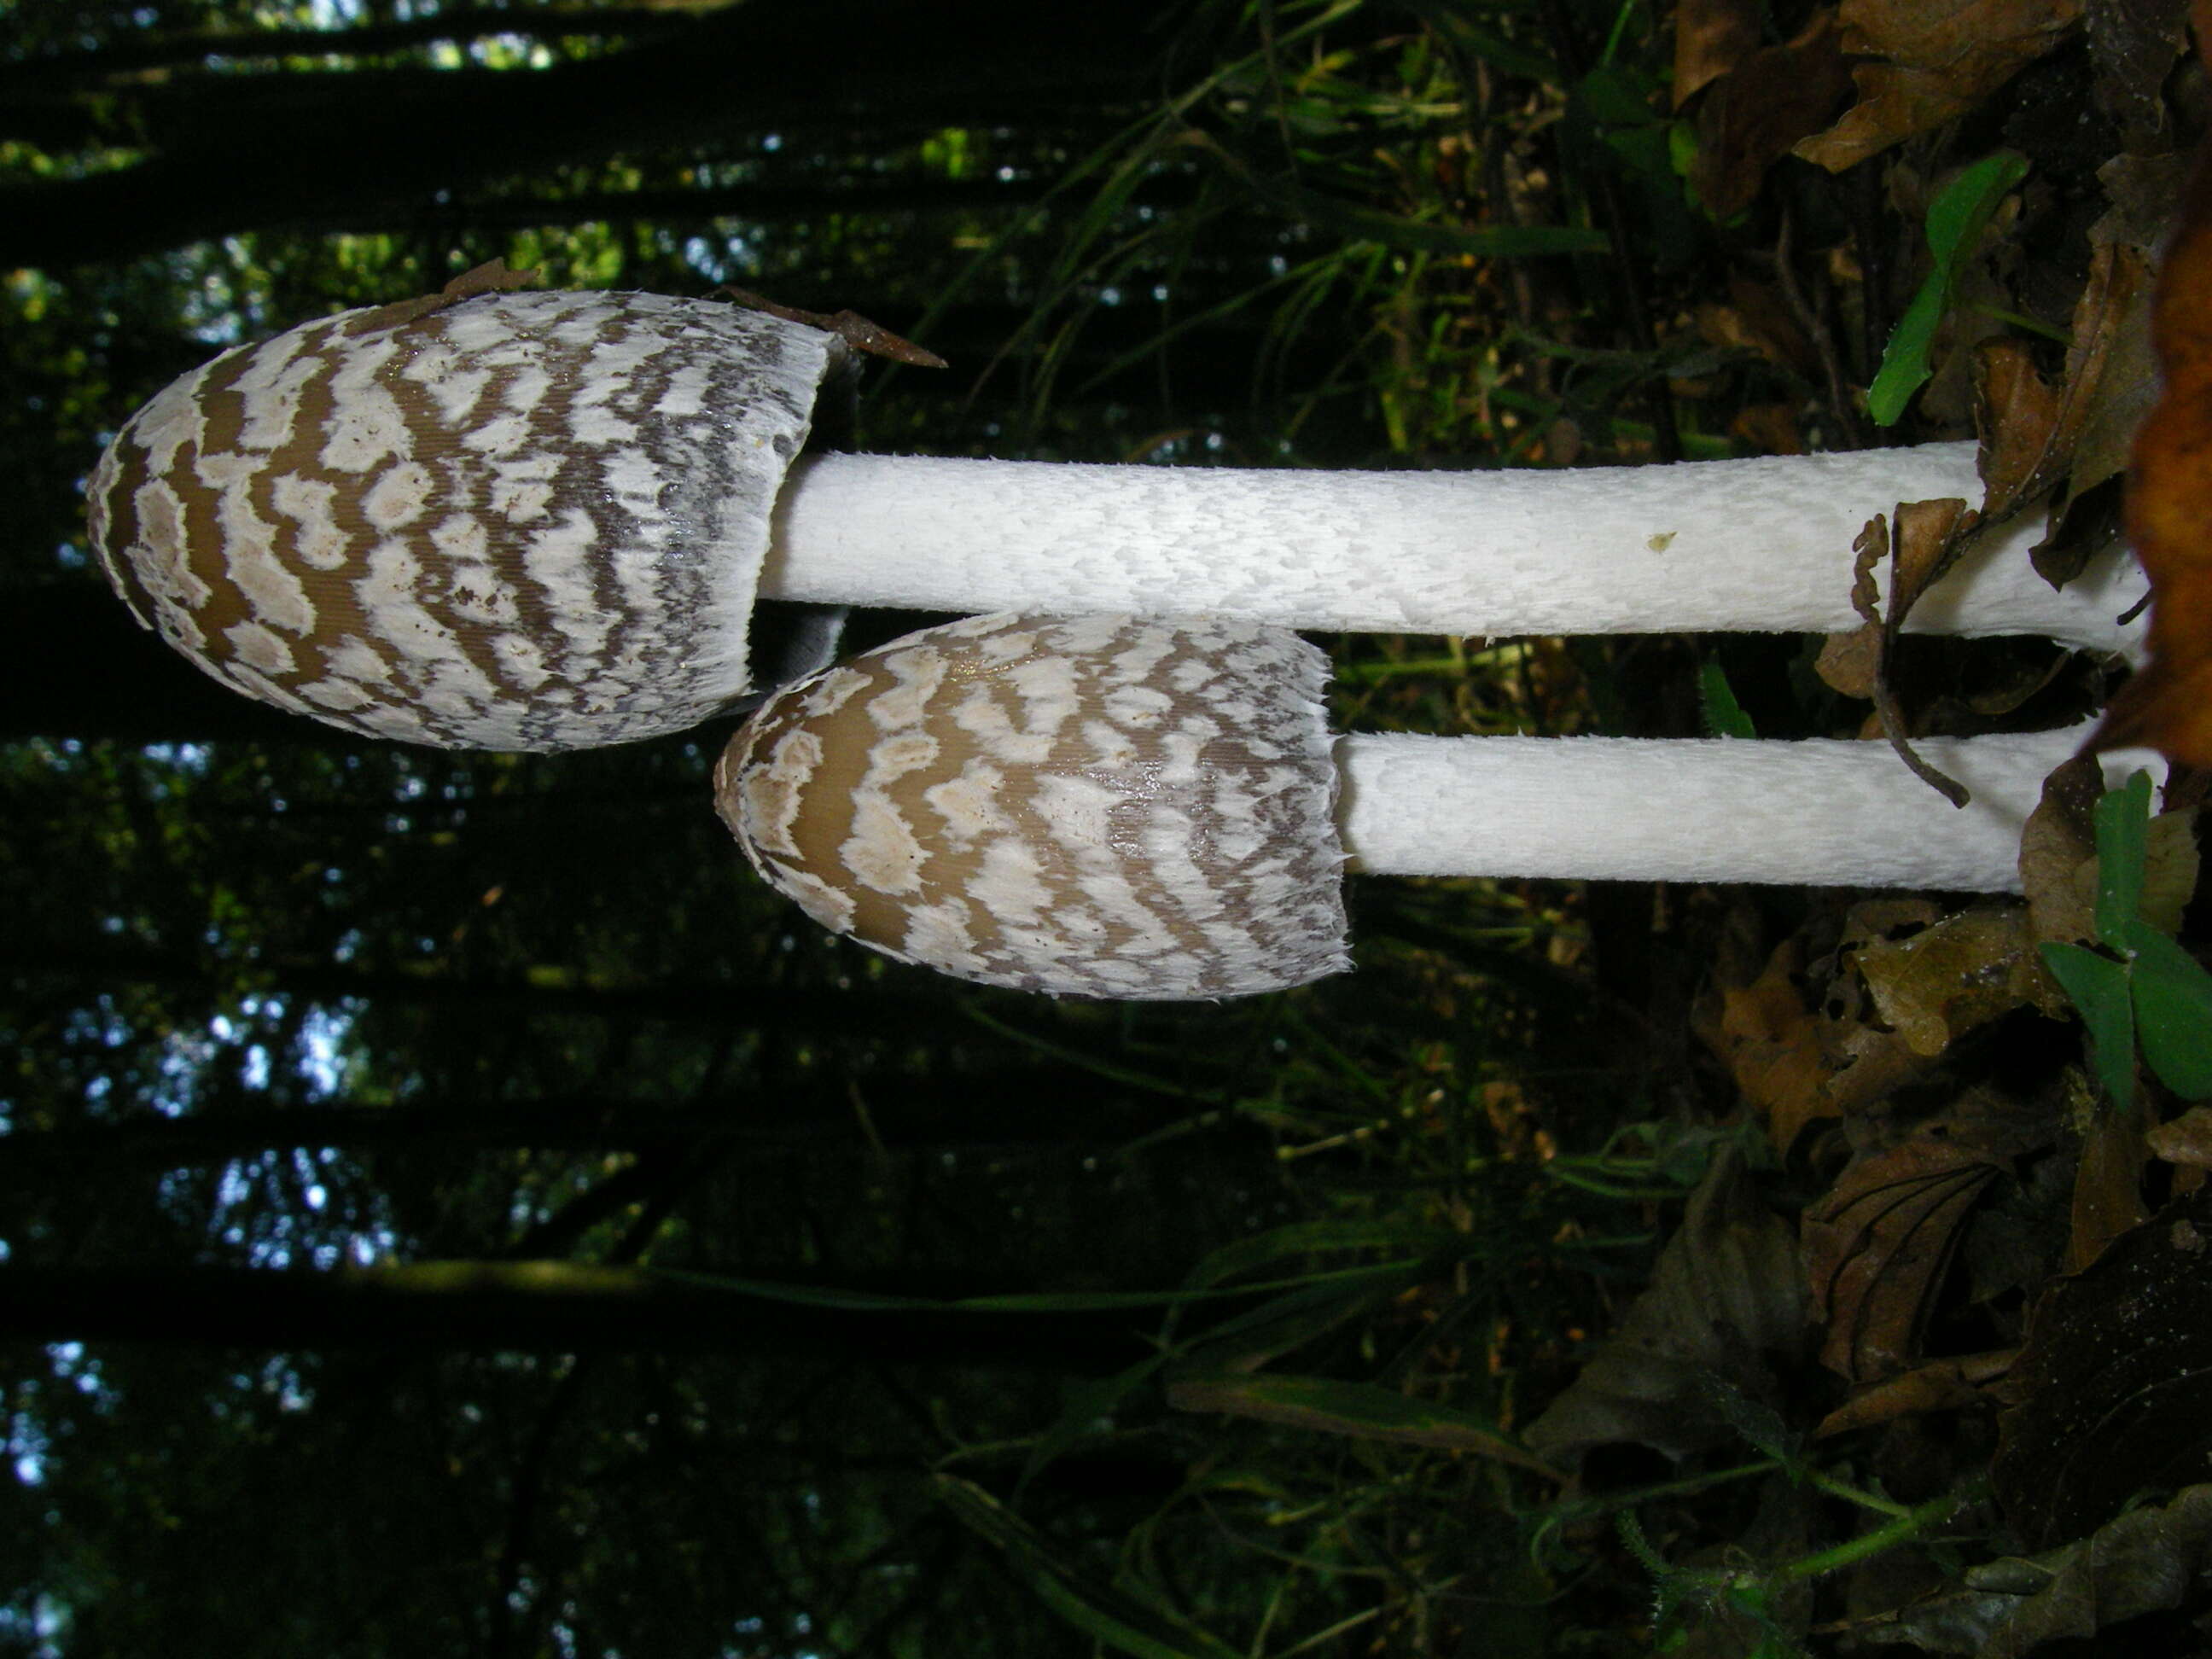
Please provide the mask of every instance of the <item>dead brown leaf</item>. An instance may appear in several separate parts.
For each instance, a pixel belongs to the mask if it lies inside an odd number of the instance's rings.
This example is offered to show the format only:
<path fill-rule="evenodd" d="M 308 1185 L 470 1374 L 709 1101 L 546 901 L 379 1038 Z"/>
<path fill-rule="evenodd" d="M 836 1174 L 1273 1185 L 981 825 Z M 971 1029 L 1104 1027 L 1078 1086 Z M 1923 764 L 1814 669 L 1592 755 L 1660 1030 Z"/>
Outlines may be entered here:
<path fill-rule="evenodd" d="M 2212 1105 L 2194 1105 L 2179 1116 L 2149 1129 L 2145 1139 L 2151 1152 L 2160 1159 L 2181 1166 L 2202 1170 L 2212 1170 Z"/>
<path fill-rule="evenodd" d="M 2110 207 L 2089 229 L 2092 243 L 2120 242 L 2152 255 L 2163 248 L 2175 222 L 2191 172 L 2190 156 L 2179 153 L 2117 155 L 2097 170 Z"/>
<path fill-rule="evenodd" d="M 2203 1189 L 2170 1204 L 2151 1220 L 2116 1240 L 2093 1266 L 2057 1285 L 2039 1306 L 2010 1387 L 2021 1403 L 2002 1417 L 1991 1483 L 2014 1528 L 2033 1547 L 2053 1545 L 2098 1527 L 2146 1487 L 2195 1484 L 2212 1468 L 2212 1189 Z"/>
<path fill-rule="evenodd" d="M 1987 489 L 1984 520 L 1995 527 L 2057 491 L 2068 502 L 2112 477 L 2124 463 L 2125 447 L 2146 410 L 2154 382 L 2148 357 L 2148 264 L 2141 251 L 2108 241 L 2094 248 L 2089 276 L 2075 311 L 2064 378 L 2054 387 L 2037 371 L 2025 343 L 2012 336 L 1985 342 L 1975 361 L 1976 425 L 1982 436 L 1982 472 Z M 2054 584 L 2070 579 L 2099 545 L 2094 538 L 2076 536 L 2062 544 L 2054 537 L 2036 550 L 2038 569 Z M 2051 554 L 2061 544 L 2074 555 L 2063 568 Z"/>
<path fill-rule="evenodd" d="M 2149 633 L 2152 661 L 2116 695 L 2092 743 L 2100 749 L 2147 743 L 2181 764 L 2212 767 L 2212 540 L 2203 532 L 2212 517 L 2212 155 L 2201 160 L 2185 198 L 2181 225 L 2167 252 L 2153 304 L 2152 334 L 2165 378 L 2162 397 L 2138 430 L 2133 451 L 2126 507 L 2129 538 L 2150 579 L 2154 597 Z"/>
<path fill-rule="evenodd" d="M 1853 1382 L 1878 1382 L 1912 1368 L 1919 1361 L 1922 1331 L 1968 1214 L 1990 1184 L 2031 1144 L 2030 1131 L 1992 1115 L 1955 1113 L 1903 1141 L 1854 1162 L 1827 1196 L 1806 1211 L 1802 1239 L 1815 1310 L 1827 1323 L 1821 1362 Z"/>
<path fill-rule="evenodd" d="M 1881 1020 L 1869 990 L 1853 966 L 1857 953 L 1874 939 L 1900 938 L 1937 923 L 1943 913 L 1941 906 L 1926 899 L 1867 900 L 1851 907 L 1837 945 L 1823 999 L 1824 1038 L 1833 1071 L 1826 1091 L 1848 1121 L 1872 1115 L 1899 1091 L 1926 1080 L 1939 1063 L 1914 1052 L 1899 1032 Z"/>
<path fill-rule="evenodd" d="M 2187 0 L 2104 0 L 2087 9 L 2086 25 L 2092 61 L 2096 70 L 2095 94 L 2098 103 L 2122 131 L 2123 141 L 2130 149 L 2142 149 L 2167 125 L 2164 83 L 2186 46 Z"/>
<path fill-rule="evenodd" d="M 345 325 L 345 333 L 359 335 L 399 326 L 479 295 L 528 287 L 539 278 L 535 270 L 516 270 L 507 266 L 502 259 L 495 258 L 476 266 L 447 282 L 437 294 L 398 301 L 367 311 Z"/>
<path fill-rule="evenodd" d="M 1708 1041 L 1762 1122 L 1777 1152 L 1786 1157 L 1808 1126 L 1838 1115 L 1823 1088 L 1831 1068 L 1823 1047 L 1820 1019 L 1805 998 L 1802 942 L 1794 936 L 1776 947 L 1757 979 L 1747 984 L 1720 987 L 1721 1009 Z"/>
<path fill-rule="evenodd" d="M 1787 455 L 1807 453 L 1808 447 L 1798 422 L 1796 406 L 1778 402 L 1743 405 L 1730 419 L 1729 430 L 1751 453 Z"/>
<path fill-rule="evenodd" d="M 2095 935 L 2094 905 L 2099 878 L 2092 810 L 2103 788 L 2102 773 L 2094 757 L 2084 755 L 2069 761 L 2045 781 L 2042 799 L 2023 830 L 2021 868 L 2033 939 L 2037 943 L 2086 941 Z M 2140 914 L 2162 933 L 2178 933 L 2198 884 L 2201 860 L 2195 836 L 2195 810 L 2178 805 L 2154 815 L 2147 827 Z"/>
<path fill-rule="evenodd" d="M 1885 515 L 1876 514 L 1855 542 L 1854 584 L 1850 597 L 1855 611 L 1871 626 L 1879 627 L 1881 647 L 1872 679 L 1872 695 L 1882 732 L 1908 769 L 1958 807 L 1970 799 L 1965 787 L 1924 761 L 1909 744 L 1907 720 L 1885 674 L 1886 662 L 1903 622 L 1923 593 L 1952 566 L 1966 535 L 1981 520 L 1958 497 L 1899 504 L 1893 535 Z M 1888 598 L 1884 604 L 1874 573 L 1887 568 Z"/>
<path fill-rule="evenodd" d="M 1816 659 L 1815 671 L 1823 682 L 1844 696 L 1860 698 L 1873 697 L 1882 653 L 1882 633 L 1879 623 L 1868 623 L 1851 632 L 1828 635 Z"/>
<path fill-rule="evenodd" d="M 1810 377 L 1820 369 L 1818 354 L 1785 299 L 1775 288 L 1740 275 L 1731 276 L 1727 302 L 1702 305 L 1696 313 L 1699 336 L 1714 347 L 1754 350 L 1765 360 Z"/>
<path fill-rule="evenodd" d="M 1838 173 L 1917 133 L 1929 131 L 1969 111 L 2024 66 L 2054 48 L 2081 14 L 2081 0 L 1844 0 L 1839 9 L 1844 52 L 1875 60 L 1854 66 L 1858 100 L 1831 129 L 1796 145 L 1796 155 Z"/>
<path fill-rule="evenodd" d="M 1698 147 L 1692 181 L 1713 218 L 1724 222 L 1745 210 L 1758 195 L 1769 168 L 1832 118 L 1850 94 L 1852 84 L 1832 11 L 1819 10 L 1789 43 L 1746 52 L 1727 74 L 1713 78 L 1697 111 Z"/>
<path fill-rule="evenodd" d="M 2101 769 L 2093 757 L 2080 756 L 2068 761 L 2045 779 L 2039 803 L 2024 825 L 2020 864 L 2032 933 L 2036 942 L 2081 940 L 2094 936 L 2097 868 L 2092 809 L 2104 789 Z"/>
<path fill-rule="evenodd" d="M 1932 1652 L 1979 1656 L 1981 1659 L 2020 1659 L 2051 1642 L 2085 1643 L 2130 1620 L 2190 1604 L 2212 1567 L 2212 1485 L 2186 1487 L 2166 1504 L 2134 1510 L 2100 1528 L 2093 1535 L 2031 1558 L 2008 1557 L 1966 1569 L 1960 1587 L 1847 1628 L 1849 1633 L 1869 1642 L 1905 1642 Z M 2113 1652 L 2145 1651 L 2116 1636 L 2107 1646 Z"/>
<path fill-rule="evenodd" d="M 1710 82 L 1733 70 L 1742 58 L 1759 48 L 1761 8 L 1755 0 L 1684 0 L 1675 8 L 1673 102 L 1678 111 Z"/>
<path fill-rule="evenodd" d="M 1982 435 L 1980 467 L 1989 501 L 2007 503 L 2006 511 L 2027 499 L 2029 485 L 2052 452 L 2061 413 L 2059 392 L 2036 368 L 2027 343 L 2014 336 L 2006 336 L 1983 343 L 1975 359 L 1977 426 Z"/>
<path fill-rule="evenodd" d="M 2134 435 L 2155 404 L 2160 380 L 2151 330 L 2154 284 L 2151 261 L 2144 251 L 2125 243 L 2106 242 L 2095 248 L 2090 279 L 2076 312 L 2067 365 L 2070 391 L 2076 381 L 2087 383 L 2077 399 L 2081 405 L 2065 494 L 2070 501 L 2126 470 Z"/>
<path fill-rule="evenodd" d="M 1796 1362 L 1808 1344 L 1807 1304 L 1795 1231 L 1763 1202 L 1736 1150 L 1724 1150 L 1692 1196 L 1682 1226 L 1662 1251 L 1651 1283 L 1633 1302 L 1612 1336 L 1573 1383 L 1527 1429 L 1524 1443 L 1546 1462 L 1565 1465 L 1598 1444 L 1635 1442 L 1677 1458 L 1725 1443 L 1735 1431 L 1729 1407 L 1732 1399 L 1767 1400 L 1777 1390 L 1776 1369 Z"/>
<path fill-rule="evenodd" d="M 1909 1416 L 1969 1407 L 1985 1401 L 1983 1386 L 2005 1374 L 2017 1358 L 2017 1350 L 2003 1350 L 1929 1363 L 1862 1390 L 1822 1420 L 1814 1431 L 1814 1438 L 1823 1438 Z"/>
<path fill-rule="evenodd" d="M 1984 904 L 1956 913 L 1906 938 L 1871 939 L 1856 951 L 1854 960 L 1883 1022 L 1897 1030 L 1914 1053 L 1930 1059 L 1942 1054 L 1959 1036 L 2024 1005 L 2038 1005 L 2056 1014 L 2062 1006 L 2042 969 L 2027 912 L 2016 905 Z"/>
<path fill-rule="evenodd" d="M 2084 1131 L 2076 1164 L 2065 1267 L 2069 1273 L 2078 1273 L 2095 1261 L 2112 1242 L 2145 1222 L 2149 1212 L 2142 1197 L 2142 1172 L 2148 1158 L 2139 1105 L 2124 1108 L 2109 1101 L 2092 1115 Z"/>

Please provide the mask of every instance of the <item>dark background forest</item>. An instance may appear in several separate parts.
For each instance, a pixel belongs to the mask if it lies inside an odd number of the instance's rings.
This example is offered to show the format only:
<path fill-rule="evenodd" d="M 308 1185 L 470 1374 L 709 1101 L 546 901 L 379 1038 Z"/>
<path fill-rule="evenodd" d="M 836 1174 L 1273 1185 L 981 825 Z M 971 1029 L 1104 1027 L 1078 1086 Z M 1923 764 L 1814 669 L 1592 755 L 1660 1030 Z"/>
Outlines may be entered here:
<path fill-rule="evenodd" d="M 10 1472 L 0 1504 L 0 1655 L 788 1656 L 1629 1652 L 1650 1638 L 1655 1563 L 1729 1546 L 1777 1560 L 1828 1539 L 1796 1462 L 1759 1429 L 1796 1382 L 1735 1410 L 1703 1497 L 1621 1534 L 1603 1497 L 1572 1499 L 1516 1437 L 1613 1329 L 1709 1171 L 1767 1170 L 1770 1220 L 1832 1176 L 1743 1112 L 1714 987 L 1741 991 L 1815 913 L 1832 955 L 1844 909 L 1794 895 L 1460 881 L 1356 885 L 1357 973 L 1231 1006 L 1056 1002 L 951 983 L 819 935 L 752 877 L 708 807 L 708 775 L 727 730 L 562 757 L 447 753 L 353 738 L 234 697 L 134 627 L 86 549 L 83 479 L 132 408 L 217 350 L 331 310 L 422 295 L 495 257 L 549 285 L 708 295 L 731 283 L 819 312 L 849 307 L 944 356 L 949 372 L 870 364 L 858 432 L 868 449 L 1170 464 L 1330 466 L 1668 460 L 1872 442 L 1861 393 L 1923 270 L 1917 213 L 1942 167 L 2005 144 L 2030 152 L 2046 258 L 1998 263 L 2008 314 L 2064 341 L 2100 165 L 2181 142 L 2157 104 L 2181 31 L 2127 105 L 2071 23 L 1878 160 L 1820 166 L 1787 153 L 1851 103 L 1847 65 L 1814 5 L 1684 8 L 1735 20 L 1734 118 L 1687 102 L 1674 9 L 1607 0 L 927 0 L 28 2 L 0 11 L 0 1328 Z M 1715 689 L 1765 734 L 1854 730 L 1862 714 L 1813 673 L 1818 641 L 1334 641 L 1339 724 L 1433 730 L 1698 733 Z M 1928 702 L 2087 698 L 2097 674 L 2051 652 L 1999 648 L 1925 665 Z M 1694 1468 L 1665 1442 L 1607 1453 L 1588 1489 L 1664 1495 Z M 1964 368 L 1951 368 L 1898 437 L 1970 431 Z M 2080 1064 L 2058 1008 L 2016 1012 L 2053 1064 Z M 1851 1477 L 1921 1502 L 1956 1471 L 1954 1468 Z M 1778 1597 L 1728 1652 L 1813 1616 Z M 1789 1291 L 1753 1263 L 1741 1297 L 1801 1310 Z M 2008 1199 L 2025 1228 L 2055 1201 L 2024 1175 Z M 2094 82 L 2099 126 L 2057 131 Z M 917 619 L 858 616 L 864 644 Z"/>

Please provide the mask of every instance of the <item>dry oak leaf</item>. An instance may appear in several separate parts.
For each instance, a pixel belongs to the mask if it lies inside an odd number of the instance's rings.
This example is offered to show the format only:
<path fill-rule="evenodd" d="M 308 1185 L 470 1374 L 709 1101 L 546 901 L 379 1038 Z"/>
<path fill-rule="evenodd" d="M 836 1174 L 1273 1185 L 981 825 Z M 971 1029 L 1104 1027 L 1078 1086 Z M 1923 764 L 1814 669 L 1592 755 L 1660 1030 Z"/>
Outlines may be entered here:
<path fill-rule="evenodd" d="M 1795 146 L 1796 155 L 1838 173 L 1916 134 L 1930 131 L 1971 109 L 2024 66 L 2052 50 L 2081 15 L 2081 0 L 1845 0 L 1839 9 L 1844 52 L 1873 59 L 1853 67 L 1859 99 L 1833 127 Z"/>
<path fill-rule="evenodd" d="M 1806 1212 L 1802 1237 L 1816 1313 L 1828 1326 L 1820 1361 L 1855 1383 L 1877 1382 L 1911 1369 L 1918 1361 L 1925 1319 L 1945 1276 L 1966 1218 L 1990 1184 L 2042 1138 L 2040 1128 L 1990 1115 L 1960 1113 L 1930 1125 L 1915 1136 L 1854 1162 L 1828 1195 Z"/>

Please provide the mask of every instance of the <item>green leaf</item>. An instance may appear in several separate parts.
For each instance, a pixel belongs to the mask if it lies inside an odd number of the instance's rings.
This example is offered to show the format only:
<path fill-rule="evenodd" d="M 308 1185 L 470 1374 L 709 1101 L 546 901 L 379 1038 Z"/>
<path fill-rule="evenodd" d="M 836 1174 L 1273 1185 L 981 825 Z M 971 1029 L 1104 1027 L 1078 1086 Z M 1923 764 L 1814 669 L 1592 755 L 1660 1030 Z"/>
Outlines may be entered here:
<path fill-rule="evenodd" d="M 1990 218 L 2006 195 L 2025 177 L 2029 167 L 2023 156 L 2004 150 L 1969 166 L 1940 192 L 1929 208 L 1925 233 L 1934 266 L 1893 332 L 1880 369 L 1868 392 L 1869 411 L 1878 426 L 1893 425 L 1931 373 L 1929 359 L 1937 327 L 1948 307 L 1961 264 L 1974 252 Z"/>
<path fill-rule="evenodd" d="M 2108 1097 L 2123 1107 L 2133 1103 L 2134 1014 L 2128 967 L 2081 945 L 2048 942 L 2039 947 L 2045 963 L 2079 1009 L 2089 1034 L 2094 1068 Z"/>
<path fill-rule="evenodd" d="M 2095 918 L 2098 937 L 2116 950 L 2128 950 L 2130 934 L 2140 918 L 2145 867 L 2151 787 L 2148 772 L 2138 769 L 2122 788 L 2107 792 L 2094 804 L 2094 815 L 2099 866 Z"/>
<path fill-rule="evenodd" d="M 2136 1030 L 2145 1060 L 2163 1084 L 2186 1099 L 2212 1097 L 2212 975 L 2179 945 L 2143 921 L 2131 923 L 2125 945 L 2133 957 L 2130 975 Z"/>
<path fill-rule="evenodd" d="M 1310 1285 L 1288 1291 L 1210 1328 L 1178 1347 L 1176 1357 L 1180 1370 L 1196 1372 L 1251 1370 L 1362 1316 L 1431 1276 L 1425 1264 L 1412 1264 L 1376 1281 L 1345 1285 L 1328 1284 Z"/>
<path fill-rule="evenodd" d="M 1756 738 L 1755 726 L 1737 701 L 1717 656 L 1708 657 L 1699 670 L 1698 690 L 1703 721 L 1709 736 L 1746 739 Z"/>
<path fill-rule="evenodd" d="M 1048 1540 L 1002 1506 L 981 1487 L 956 1477 L 939 1475 L 935 1481 L 939 1498 L 963 1523 L 1002 1552 L 1014 1572 L 1048 1606 L 1096 1641 L 1140 1659 L 1241 1659 L 1237 1651 L 1206 1632 L 1085 1575 L 1062 1558 Z"/>

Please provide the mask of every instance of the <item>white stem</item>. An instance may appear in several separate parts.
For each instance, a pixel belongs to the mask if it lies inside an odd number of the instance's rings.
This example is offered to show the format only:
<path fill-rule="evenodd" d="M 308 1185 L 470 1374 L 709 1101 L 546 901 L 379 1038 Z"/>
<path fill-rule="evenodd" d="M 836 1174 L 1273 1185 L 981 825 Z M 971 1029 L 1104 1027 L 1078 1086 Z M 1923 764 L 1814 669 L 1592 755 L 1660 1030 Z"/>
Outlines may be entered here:
<path fill-rule="evenodd" d="M 1852 629 L 1852 544 L 1868 519 L 1905 501 L 1953 496 L 1981 501 L 1973 444 L 1948 443 L 1884 451 L 1592 470 L 1363 473 L 1033 463 L 830 454 L 800 460 L 781 492 L 763 597 L 956 611 L 1218 613 L 1307 629 L 1478 635 L 1734 630 L 1824 633 Z M 1910 614 L 1908 628 L 1923 632 L 2035 635 L 2095 649 L 2135 649 L 2140 626 L 2116 621 L 2145 591 L 2140 568 L 2123 552 L 2056 593 L 2032 570 L 2025 551 L 2043 532 L 2033 513 L 1970 568 L 1955 571 Z"/>
<path fill-rule="evenodd" d="M 2047 775 L 2072 754 L 2087 726 L 2021 734 L 1919 740 L 1915 750 L 1972 792 L 1969 805 L 1956 809 L 1909 771 L 1882 741 L 1480 738 L 1359 733 L 1338 739 L 1339 821 L 1353 869 L 1374 873 L 1738 882 L 2018 892 L 2020 833 Z M 2164 763 L 2145 750 L 2103 756 L 2107 781 L 2118 782 L 2140 765 L 2163 777 Z"/>

